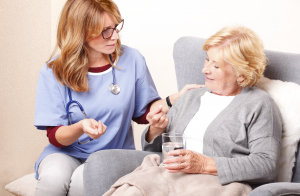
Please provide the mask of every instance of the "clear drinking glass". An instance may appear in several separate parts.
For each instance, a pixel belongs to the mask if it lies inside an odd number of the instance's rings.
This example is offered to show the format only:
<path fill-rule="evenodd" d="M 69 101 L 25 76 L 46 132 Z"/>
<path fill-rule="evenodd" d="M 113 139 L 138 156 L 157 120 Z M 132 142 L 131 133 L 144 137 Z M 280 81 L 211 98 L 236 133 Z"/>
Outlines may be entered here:
<path fill-rule="evenodd" d="M 162 136 L 162 153 L 163 161 L 166 159 L 174 157 L 172 156 L 168 156 L 168 154 L 167 154 L 169 151 L 181 149 L 185 149 L 185 141 L 184 134 L 176 133 L 171 134 L 169 133 L 163 133 Z"/>

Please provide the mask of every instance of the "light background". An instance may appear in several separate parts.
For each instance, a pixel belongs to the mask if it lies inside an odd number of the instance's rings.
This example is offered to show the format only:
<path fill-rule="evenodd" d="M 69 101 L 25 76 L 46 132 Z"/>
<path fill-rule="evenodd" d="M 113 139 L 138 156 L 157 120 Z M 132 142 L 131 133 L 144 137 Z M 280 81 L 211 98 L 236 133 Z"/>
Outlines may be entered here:
<path fill-rule="evenodd" d="M 257 32 L 263 41 L 266 49 L 287 52 L 300 53 L 300 0 L 211 0 L 207 1 L 201 0 L 153 0 L 149 1 L 133 0 L 115 0 L 125 21 L 124 28 L 121 34 L 123 44 L 136 48 L 144 55 L 158 91 L 162 98 L 177 91 L 177 86 L 172 54 L 173 45 L 176 40 L 183 36 L 193 36 L 207 38 L 223 27 L 237 24 L 246 26 Z M 34 115 L 35 93 L 39 70 L 48 59 L 56 41 L 56 27 L 61 10 L 66 0 L 0 0 L 0 75 L 0 101 L 1 105 L 0 120 L 0 173 L 1 177 L 0 184 L 0 195 L 12 195 L 3 189 L 6 184 L 33 171 L 34 162 L 48 142 L 45 132 L 37 130 L 33 125 Z M 145 126 L 135 124 L 134 129 L 137 149 L 140 149 L 140 136 Z"/>

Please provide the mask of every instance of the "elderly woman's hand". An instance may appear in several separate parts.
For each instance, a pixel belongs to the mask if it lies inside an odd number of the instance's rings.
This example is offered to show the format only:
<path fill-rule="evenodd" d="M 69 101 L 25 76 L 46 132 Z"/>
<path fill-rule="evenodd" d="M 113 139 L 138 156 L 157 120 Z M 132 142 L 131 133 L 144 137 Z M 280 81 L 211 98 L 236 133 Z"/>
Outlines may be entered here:
<path fill-rule="evenodd" d="M 162 110 L 162 106 L 160 105 L 153 111 L 148 113 L 146 117 L 146 118 L 151 126 L 158 129 L 165 130 L 168 124 L 168 118 L 164 112 Z"/>
<path fill-rule="evenodd" d="M 146 140 L 149 142 L 153 140 L 156 137 L 161 134 L 166 130 L 169 120 L 165 113 L 162 111 L 162 107 L 160 104 L 158 108 L 157 108 L 153 111 L 148 113 L 146 117 L 150 125 Z"/>
<path fill-rule="evenodd" d="M 197 174 L 206 174 L 217 175 L 217 171 L 215 163 L 213 158 L 210 158 L 203 155 L 199 153 L 194 152 L 190 150 L 173 150 L 175 151 L 169 151 L 168 156 L 177 156 L 173 158 L 169 158 L 163 161 L 165 165 L 164 167 L 171 173 L 176 173 L 181 172 Z"/>

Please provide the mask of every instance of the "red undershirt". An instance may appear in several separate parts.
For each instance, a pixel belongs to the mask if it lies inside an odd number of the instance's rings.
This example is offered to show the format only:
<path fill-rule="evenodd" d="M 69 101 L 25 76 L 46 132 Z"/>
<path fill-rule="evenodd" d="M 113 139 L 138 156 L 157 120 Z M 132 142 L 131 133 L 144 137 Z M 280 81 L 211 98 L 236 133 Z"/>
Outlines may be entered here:
<path fill-rule="evenodd" d="M 59 125 L 61 126 L 46 126 L 47 132 L 47 136 L 49 140 L 50 143 L 58 148 L 63 147 L 65 146 L 61 144 L 56 140 L 56 137 L 55 136 L 57 129 L 64 125 Z M 139 124 L 147 124 L 149 123 L 146 119 L 147 114 L 150 112 L 150 107 L 152 103 L 153 102 L 149 103 L 146 111 L 143 115 L 137 118 L 132 118 L 132 120 Z M 96 73 L 98 73 L 103 72 L 107 70 L 112 66 L 110 64 L 100 67 L 93 67 L 89 68 L 89 72 Z"/>

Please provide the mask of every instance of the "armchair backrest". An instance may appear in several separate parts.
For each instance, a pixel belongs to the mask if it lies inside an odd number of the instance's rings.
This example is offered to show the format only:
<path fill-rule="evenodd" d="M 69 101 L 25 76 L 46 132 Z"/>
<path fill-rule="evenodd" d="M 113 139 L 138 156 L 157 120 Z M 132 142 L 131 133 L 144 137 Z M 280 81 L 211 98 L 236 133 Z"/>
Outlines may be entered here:
<path fill-rule="evenodd" d="M 204 74 L 202 74 L 203 67 L 206 56 L 206 52 L 202 50 L 205 39 L 201 38 L 193 37 L 183 37 L 178 39 L 174 45 L 173 55 L 175 67 L 177 82 L 178 90 L 180 90 L 187 84 L 204 84 L 205 82 Z M 279 52 L 265 50 L 267 58 L 269 59 L 269 63 L 266 69 L 264 74 L 267 78 L 271 79 L 275 79 L 283 81 L 293 82 L 300 85 L 300 54 L 296 54 Z M 300 182 L 300 146 L 299 144 L 295 166 L 293 170 L 293 175 L 292 182 Z"/>

